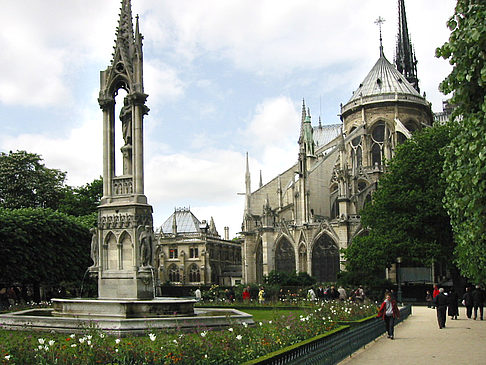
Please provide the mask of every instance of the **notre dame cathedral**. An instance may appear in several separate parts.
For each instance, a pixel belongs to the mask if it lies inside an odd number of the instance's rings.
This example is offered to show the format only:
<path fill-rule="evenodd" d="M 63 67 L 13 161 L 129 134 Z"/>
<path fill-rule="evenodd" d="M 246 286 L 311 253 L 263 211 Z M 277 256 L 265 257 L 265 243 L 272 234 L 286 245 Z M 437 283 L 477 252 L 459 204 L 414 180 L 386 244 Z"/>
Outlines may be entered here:
<path fill-rule="evenodd" d="M 303 103 L 300 134 L 298 138 L 299 149 L 297 162 L 255 191 L 251 191 L 248 161 L 247 156 L 245 206 L 242 228 L 243 243 L 242 252 L 242 278 L 245 283 L 259 282 L 273 270 L 288 272 L 307 272 L 321 282 L 331 282 L 336 280 L 338 272 L 344 268 L 344 261 L 339 249 L 349 247 L 354 237 L 367 232 L 360 222 L 360 210 L 369 201 L 380 177 L 386 169 L 384 162 L 392 157 L 396 146 L 409 138 L 414 131 L 432 125 L 434 117 L 429 102 L 420 93 L 416 66 L 417 62 L 409 37 L 405 12 L 404 0 L 398 0 L 399 26 L 394 64 L 388 61 L 383 51 L 380 27 L 380 44 L 378 60 L 347 102 L 341 106 L 340 123 L 332 125 L 312 125 L 310 112 Z"/>

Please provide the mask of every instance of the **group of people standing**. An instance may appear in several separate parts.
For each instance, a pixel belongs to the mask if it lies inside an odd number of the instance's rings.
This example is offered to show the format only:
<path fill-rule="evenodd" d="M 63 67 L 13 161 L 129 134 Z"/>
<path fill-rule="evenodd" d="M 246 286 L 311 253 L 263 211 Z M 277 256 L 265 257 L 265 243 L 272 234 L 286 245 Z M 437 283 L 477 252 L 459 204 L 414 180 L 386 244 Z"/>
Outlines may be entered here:
<path fill-rule="evenodd" d="M 445 327 L 447 311 L 452 320 L 457 320 L 459 313 L 459 297 L 455 290 L 451 289 L 448 294 L 443 288 L 438 288 L 436 285 L 432 294 L 433 298 L 432 302 L 428 300 L 430 293 L 427 294 L 427 301 L 429 301 L 429 308 L 432 303 L 436 309 L 439 328 L 441 329 Z M 471 319 L 474 309 L 474 315 L 473 319 L 476 320 L 479 312 L 480 320 L 483 320 L 483 309 L 485 298 L 485 294 L 479 285 L 476 285 L 473 291 L 468 285 L 462 299 L 462 303 L 466 308 L 466 312 L 467 318 Z"/>

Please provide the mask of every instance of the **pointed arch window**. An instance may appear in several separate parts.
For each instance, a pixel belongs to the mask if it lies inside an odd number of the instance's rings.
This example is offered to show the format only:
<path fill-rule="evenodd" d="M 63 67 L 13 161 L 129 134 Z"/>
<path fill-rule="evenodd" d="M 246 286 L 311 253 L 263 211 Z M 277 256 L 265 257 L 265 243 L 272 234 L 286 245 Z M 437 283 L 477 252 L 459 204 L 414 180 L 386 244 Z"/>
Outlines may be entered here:
<path fill-rule="evenodd" d="M 295 257 L 294 248 L 290 242 L 286 238 L 282 238 L 277 244 L 275 252 L 275 270 L 282 272 L 295 273 L 296 269 Z"/>
<path fill-rule="evenodd" d="M 169 281 L 174 282 L 180 282 L 180 273 L 178 268 L 177 265 L 173 264 L 169 267 L 168 272 L 169 270 Z"/>
<path fill-rule="evenodd" d="M 362 136 L 360 135 L 351 140 L 350 144 L 351 148 L 351 157 L 353 169 L 353 171 L 355 174 L 362 165 Z M 351 133 L 356 129 L 354 128 L 349 132 Z"/>
<path fill-rule="evenodd" d="M 386 157 L 385 152 L 386 148 L 390 149 L 391 145 L 390 142 L 391 134 L 384 121 L 380 121 L 374 124 L 371 134 L 371 160 L 373 166 L 382 166 L 385 158 Z"/>
<path fill-rule="evenodd" d="M 200 282 L 200 271 L 197 265 L 196 264 L 192 264 L 189 269 L 189 281 L 192 282 Z"/>

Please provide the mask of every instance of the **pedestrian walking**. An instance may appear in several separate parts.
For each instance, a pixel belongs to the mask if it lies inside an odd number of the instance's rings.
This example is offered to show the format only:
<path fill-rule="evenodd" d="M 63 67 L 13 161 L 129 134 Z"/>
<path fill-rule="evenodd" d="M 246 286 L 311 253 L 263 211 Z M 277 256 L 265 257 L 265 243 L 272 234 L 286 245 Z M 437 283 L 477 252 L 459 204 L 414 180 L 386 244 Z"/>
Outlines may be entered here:
<path fill-rule="evenodd" d="M 395 321 L 399 318 L 400 314 L 397 304 L 396 300 L 392 297 L 390 293 L 386 293 L 385 298 L 380 307 L 377 317 L 381 317 L 385 323 L 385 328 L 387 333 L 387 337 L 393 340 L 394 338 L 394 329 Z"/>
<path fill-rule="evenodd" d="M 308 299 L 309 300 L 313 302 L 316 300 L 316 295 L 313 289 L 314 288 L 310 288 L 308 291 L 307 297 Z"/>
<path fill-rule="evenodd" d="M 448 314 L 451 318 L 451 320 L 457 320 L 458 314 L 459 316 L 458 303 L 458 296 L 454 288 L 452 288 L 448 295 L 449 299 L 448 310 Z"/>
<path fill-rule="evenodd" d="M 446 312 L 449 300 L 448 299 L 444 292 L 444 288 L 440 288 L 439 290 L 439 294 L 434 298 L 434 304 L 436 308 L 437 312 L 437 317 L 438 321 L 439 329 L 445 328 L 446 318 Z"/>
<path fill-rule="evenodd" d="M 464 295 L 463 296 L 462 304 L 466 307 L 466 314 L 468 319 L 471 319 L 472 315 L 473 305 L 473 301 L 472 297 L 471 288 L 470 287 L 466 287 L 465 291 L 466 290 Z"/>
<path fill-rule="evenodd" d="M 425 299 L 427 303 L 427 307 L 430 308 L 432 307 L 432 304 L 433 298 L 431 293 L 430 290 L 428 290 L 426 291 L 426 295 Z"/>
<path fill-rule="evenodd" d="M 345 289 L 341 286 L 339 286 L 338 290 L 337 288 L 339 295 L 339 300 L 343 301 L 347 299 L 347 294 Z"/>
<path fill-rule="evenodd" d="M 200 301 L 202 297 L 202 296 L 200 288 L 197 288 L 195 291 L 195 299 L 198 301 Z"/>
<path fill-rule="evenodd" d="M 258 299 L 260 304 L 264 304 L 265 300 L 266 293 L 265 292 L 263 288 L 264 287 L 260 287 L 260 289 L 258 295 Z"/>
<path fill-rule="evenodd" d="M 484 297 L 484 293 L 479 285 L 478 286 L 477 284 L 475 289 L 472 293 L 472 298 L 474 310 L 474 315 L 473 319 L 476 320 L 477 318 L 477 314 L 479 308 L 480 316 L 480 320 L 483 320 L 483 311 Z"/>
<path fill-rule="evenodd" d="M 250 289 L 247 285 L 247 288 L 246 286 L 242 293 L 242 297 L 244 302 L 249 302 L 250 300 Z"/>

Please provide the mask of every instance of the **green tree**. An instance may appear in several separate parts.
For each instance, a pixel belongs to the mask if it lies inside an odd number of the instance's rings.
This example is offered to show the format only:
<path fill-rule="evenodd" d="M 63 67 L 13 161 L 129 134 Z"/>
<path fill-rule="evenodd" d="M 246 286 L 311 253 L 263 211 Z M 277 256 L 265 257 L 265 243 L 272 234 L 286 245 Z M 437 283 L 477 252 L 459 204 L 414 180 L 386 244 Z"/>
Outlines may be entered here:
<path fill-rule="evenodd" d="M 96 179 L 91 182 L 79 187 L 65 186 L 63 190 L 64 195 L 60 202 L 58 210 L 67 214 L 79 217 L 84 220 L 85 223 L 90 226 L 94 226 L 97 220 L 97 208 L 103 193 L 103 184 L 101 176 L 100 178 Z"/>
<path fill-rule="evenodd" d="M 479 283 L 486 284 L 486 114 L 486 95 L 485 91 L 486 79 L 486 3 L 482 0 L 458 0 L 454 14 L 448 23 L 451 33 L 449 41 L 435 51 L 437 56 L 448 60 L 454 69 L 441 84 L 440 89 L 446 94 L 453 93 L 451 103 L 457 106 L 453 114 L 452 142 L 444 150 L 445 160 L 444 173 L 447 183 L 444 202 L 450 216 L 456 242 L 456 262 L 463 275 Z"/>
<path fill-rule="evenodd" d="M 432 261 L 450 263 L 452 259 L 453 247 L 453 240 L 449 217 L 442 204 L 446 183 L 442 175 L 444 159 L 439 150 L 450 142 L 448 126 L 437 125 L 414 134 L 413 138 L 400 145 L 390 163 L 388 172 L 380 179 L 378 188 L 374 194 L 372 203 L 366 205 L 360 213 L 363 226 L 369 228 L 369 233 L 355 238 L 352 244 L 346 251 L 348 277 L 360 278 L 362 284 L 371 281 L 375 278 L 382 276 L 385 269 L 395 262 L 397 257 L 403 257 L 408 263 L 420 265 L 430 265 Z"/>
<path fill-rule="evenodd" d="M 11 209 L 28 208 L 38 208 L 36 207 L 57 209 L 59 202 L 63 195 L 63 189 L 66 173 L 59 170 L 47 168 L 42 162 L 42 158 L 37 154 L 24 151 L 16 151 L 18 152 L 0 153 L 0 206 Z"/>
<path fill-rule="evenodd" d="M 2 260 L 0 267 L 0 282 L 5 285 L 13 284 L 32 285 L 37 288 L 41 285 L 54 286 L 59 286 L 63 283 L 81 281 L 86 270 L 92 263 L 90 256 L 90 244 L 91 236 L 88 227 L 82 224 L 77 218 L 49 209 L 38 208 L 10 209 L 0 208 L 0 256 Z"/>

